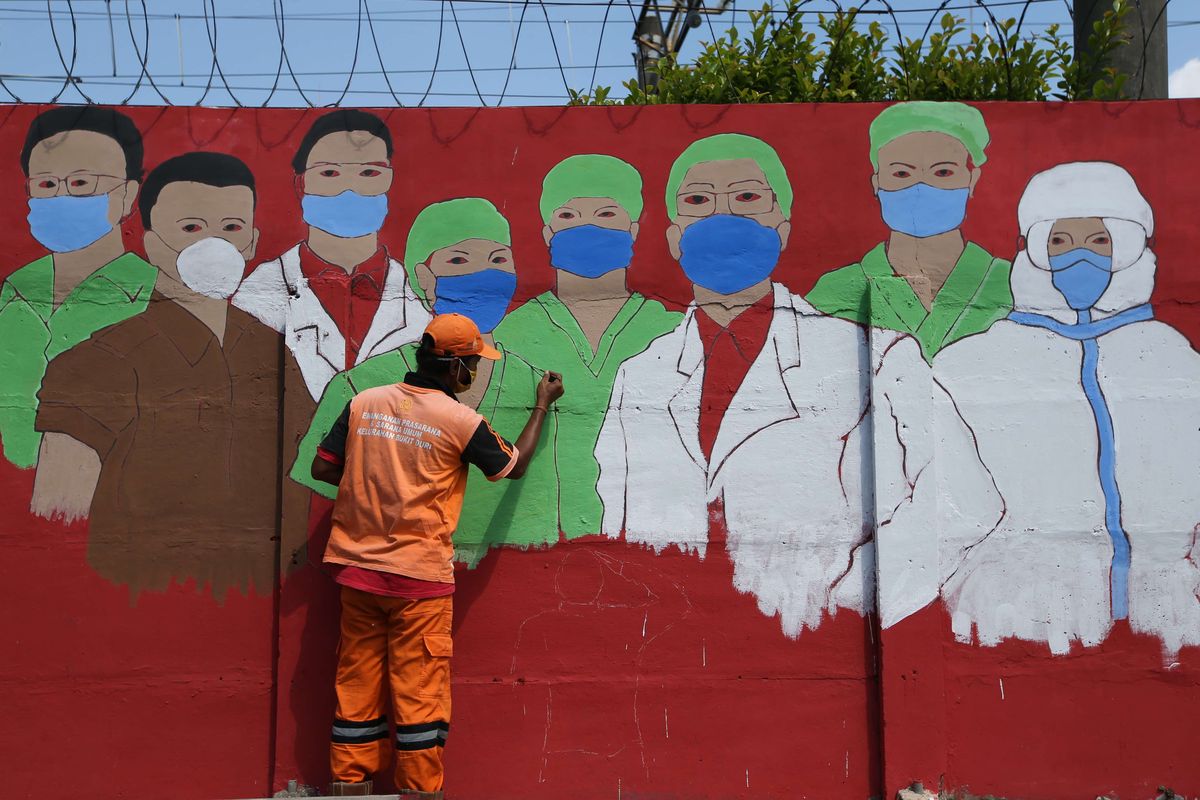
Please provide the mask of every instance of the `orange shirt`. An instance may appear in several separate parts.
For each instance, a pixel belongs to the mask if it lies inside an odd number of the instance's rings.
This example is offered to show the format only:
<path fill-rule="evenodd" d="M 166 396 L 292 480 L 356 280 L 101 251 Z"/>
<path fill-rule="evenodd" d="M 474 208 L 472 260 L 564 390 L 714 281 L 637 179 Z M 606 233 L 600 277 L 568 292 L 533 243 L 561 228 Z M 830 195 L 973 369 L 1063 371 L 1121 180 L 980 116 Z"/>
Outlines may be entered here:
<path fill-rule="evenodd" d="M 355 396 L 321 446 L 321 456 L 330 460 L 344 457 L 344 470 L 334 508 L 331 535 L 324 560 L 329 563 L 366 568 L 429 581 L 453 583 L 452 538 L 461 511 L 469 464 L 477 464 L 492 481 L 505 477 L 516 463 L 517 449 L 493 431 L 483 417 L 428 380 L 410 372 L 404 382 L 370 389 Z"/>

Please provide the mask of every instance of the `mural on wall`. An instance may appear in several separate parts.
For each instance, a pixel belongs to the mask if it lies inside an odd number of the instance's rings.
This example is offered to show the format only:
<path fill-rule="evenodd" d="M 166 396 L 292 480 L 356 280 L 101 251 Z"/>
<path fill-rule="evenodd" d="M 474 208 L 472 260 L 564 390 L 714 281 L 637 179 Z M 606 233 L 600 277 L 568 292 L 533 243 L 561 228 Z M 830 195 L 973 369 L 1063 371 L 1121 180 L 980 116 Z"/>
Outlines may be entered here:
<path fill-rule="evenodd" d="M 318 563 L 334 490 L 308 473 L 318 442 L 354 393 L 403 379 L 433 313 L 470 315 L 504 358 L 483 363 L 463 400 L 512 438 L 525 422 L 542 371 L 562 372 L 567 386 L 523 481 L 492 484 L 472 474 L 456 539 L 456 701 L 464 713 L 451 771 L 462 796 L 560 797 L 583 785 L 665 795 L 710 796 L 880 796 L 882 754 L 911 780 L 903 749 L 943 753 L 947 787 L 990 769 L 1024 777 L 1029 746 L 1055 750 L 1055 776 L 1095 728 L 1097 757 L 1077 769 L 1157 776 L 1196 762 L 1170 719 L 1195 710 L 1200 641 L 1199 454 L 1200 285 L 1189 266 L 1191 162 L 1166 162 L 1192 143 L 1197 104 L 905 104 L 889 105 L 457 110 L 0 108 L 0 143 L 24 190 L 0 198 L 0 226 L 9 231 L 0 301 L 0 475 L 9 597 L 37 610 L 5 619 L 19 731 L 1 743 L 17 762 L 67 712 L 115 731 L 85 750 L 90 775 L 132 745 L 152 752 L 168 719 L 172 749 L 216 746 L 227 729 L 272 731 L 218 759 L 238 766 L 200 776 L 196 796 L 270 795 L 295 776 L 314 786 L 326 780 L 337 595 Z M 969 786 L 976 793 L 1047 798 L 1071 793 L 1041 772 L 1019 785 Z M 763 735 L 734 743 L 710 717 L 715 705 L 732 706 Z M 177 760 L 157 758 L 140 780 L 162 786 Z M 253 787 L 242 779 L 267 748 L 273 765 Z M 1068 719 L 1079 740 L 1051 739 Z"/>
<path fill-rule="evenodd" d="M 32 503 L 35 512 L 53 517 L 88 516 L 88 560 L 99 574 L 130 589 L 132 599 L 142 590 L 163 590 L 173 580 L 193 579 L 221 600 L 229 589 L 269 591 L 273 578 L 277 397 L 277 335 L 228 303 L 257 247 L 254 177 L 246 165 L 230 155 L 196 151 L 167 160 L 148 173 L 138 203 L 145 232 L 144 249 L 158 273 L 145 311 L 102 329 L 52 360 L 41 383 L 35 428 L 43 437 Z"/>
<path fill-rule="evenodd" d="M 927 360 L 952 341 L 984 331 L 1013 307 L 1009 283 L 1010 264 L 963 238 L 961 231 L 970 198 L 980 178 L 990 137 L 981 112 L 962 103 L 910 102 L 888 107 L 872 123 L 869 131 L 872 186 L 890 234 L 888 240 L 869 251 L 860 262 L 823 275 L 806 299 L 816 308 L 828 314 L 885 329 L 909 333 L 917 339 Z"/>
<path fill-rule="evenodd" d="M 1150 302 L 1157 264 L 1150 244 L 1155 231 L 1154 213 L 1127 170 L 1109 162 L 1065 163 L 1033 176 L 1020 200 L 1018 215 L 1023 244 L 1012 269 L 1015 311 L 985 334 L 948 347 L 936 361 L 938 372 L 978 436 L 980 452 L 1005 500 L 1006 516 L 997 530 L 966 549 L 944 591 L 957 637 L 990 645 L 1008 637 L 1048 643 L 1053 652 L 1065 653 L 1075 641 L 1090 647 L 1104 640 L 1115 620 L 1128 619 L 1133 630 L 1159 636 L 1169 653 L 1200 642 L 1200 575 L 1195 558 L 1200 509 L 1195 480 L 1200 473 L 1200 410 L 1180 389 L 1200 386 L 1200 357 L 1180 333 L 1155 318 Z M 997 368 L 1016 359 L 1023 369 L 997 380 Z"/>
<path fill-rule="evenodd" d="M 866 376 L 859 368 L 867 342 L 861 326 L 822 314 L 770 277 L 791 234 L 792 186 L 776 151 L 758 138 L 723 133 L 694 142 L 674 162 L 664 196 L 672 223 L 666 233 L 671 252 L 692 285 L 694 300 L 680 324 L 620 368 L 595 453 L 601 469 L 598 486 L 604 505 L 603 532 L 660 549 L 672 544 L 704 556 L 709 540 L 710 506 L 722 502 L 736 587 L 754 594 L 765 614 L 778 615 L 789 636 L 818 624 L 822 614 L 844 604 L 861 612 L 872 602 L 862 588 L 871 578 L 850 555 L 869 535 L 870 519 L 863 516 L 861 466 L 849 434 L 867 413 Z M 792 481 L 805 486 L 805 492 L 785 492 L 768 506 L 761 503 L 761 486 Z M 671 475 L 669 487 L 653 477 Z"/>

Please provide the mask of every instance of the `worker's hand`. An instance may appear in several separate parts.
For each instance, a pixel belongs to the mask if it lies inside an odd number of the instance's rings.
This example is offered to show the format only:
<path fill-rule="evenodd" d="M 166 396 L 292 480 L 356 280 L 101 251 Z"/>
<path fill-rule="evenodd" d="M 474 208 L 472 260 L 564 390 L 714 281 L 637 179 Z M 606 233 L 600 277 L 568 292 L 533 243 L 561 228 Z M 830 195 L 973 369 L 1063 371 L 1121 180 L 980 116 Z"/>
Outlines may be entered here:
<path fill-rule="evenodd" d="M 543 376 L 537 388 L 536 395 L 536 404 L 548 409 L 550 404 L 554 402 L 564 394 L 564 388 L 561 374 L 550 371 L 547 371 Z"/>

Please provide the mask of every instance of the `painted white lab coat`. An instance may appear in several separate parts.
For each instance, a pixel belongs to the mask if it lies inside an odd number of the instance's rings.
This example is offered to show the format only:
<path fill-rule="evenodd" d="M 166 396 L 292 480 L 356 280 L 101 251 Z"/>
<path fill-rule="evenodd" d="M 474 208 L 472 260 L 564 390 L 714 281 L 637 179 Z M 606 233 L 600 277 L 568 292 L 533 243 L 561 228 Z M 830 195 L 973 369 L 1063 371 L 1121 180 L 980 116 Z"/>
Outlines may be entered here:
<path fill-rule="evenodd" d="M 1002 501 L 991 477 L 980 460 L 973 434 L 924 357 L 916 340 L 908 335 L 873 327 L 870 332 L 872 355 L 871 398 L 875 425 L 871 426 L 878 608 L 882 626 L 888 628 L 936 600 L 941 586 L 961 561 L 961 552 L 994 531 L 1003 514 Z"/>
<path fill-rule="evenodd" d="M 301 370 L 307 388 L 314 400 L 318 400 L 330 380 L 345 368 L 345 336 L 310 288 L 300 268 L 300 245 L 296 245 L 279 258 L 262 263 L 245 279 L 232 299 L 233 304 L 283 335 Z M 406 271 L 400 262 L 390 258 L 381 301 L 355 362 L 361 363 L 370 357 L 394 350 L 408 343 L 419 340 L 431 316 L 409 285 Z"/>
<path fill-rule="evenodd" d="M 862 493 L 862 447 L 851 434 L 867 413 L 866 330 L 853 323 L 821 314 L 778 283 L 773 286 L 774 310 L 766 341 L 725 413 L 709 460 L 699 444 L 699 416 L 705 357 L 693 306 L 676 329 L 654 341 L 646 351 L 626 362 L 619 371 L 595 453 L 601 469 L 597 488 L 604 505 L 603 532 L 661 550 L 671 544 L 704 557 L 708 533 L 708 502 L 723 496 L 735 587 L 754 594 L 763 613 L 780 616 L 783 632 L 792 637 L 844 604 L 862 613 L 871 606 L 872 556 L 854 551 L 870 549 L 871 513 Z"/>

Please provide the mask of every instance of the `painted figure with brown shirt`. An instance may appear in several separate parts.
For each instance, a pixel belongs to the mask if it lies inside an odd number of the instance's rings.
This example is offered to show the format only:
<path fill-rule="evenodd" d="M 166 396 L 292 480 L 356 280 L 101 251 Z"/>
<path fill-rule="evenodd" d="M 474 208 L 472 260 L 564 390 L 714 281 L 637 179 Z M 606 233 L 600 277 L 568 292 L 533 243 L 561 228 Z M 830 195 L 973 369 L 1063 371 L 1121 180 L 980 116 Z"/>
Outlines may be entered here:
<path fill-rule="evenodd" d="M 208 587 L 219 602 L 231 588 L 269 592 L 272 581 L 275 526 L 279 336 L 229 304 L 259 241 L 254 219 L 256 197 L 253 175 L 239 159 L 219 153 L 195 152 L 171 158 L 149 173 L 139 199 L 147 258 L 160 271 L 146 312 L 100 331 L 53 362 L 41 387 L 36 425 L 55 456 L 38 464 L 33 509 L 45 517 L 89 517 L 88 561 L 106 579 L 130 587 L 132 600 L 143 590 L 164 590 L 174 581 Z"/>

